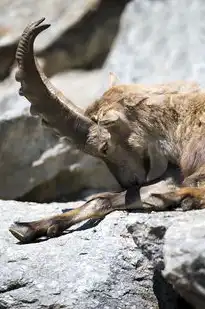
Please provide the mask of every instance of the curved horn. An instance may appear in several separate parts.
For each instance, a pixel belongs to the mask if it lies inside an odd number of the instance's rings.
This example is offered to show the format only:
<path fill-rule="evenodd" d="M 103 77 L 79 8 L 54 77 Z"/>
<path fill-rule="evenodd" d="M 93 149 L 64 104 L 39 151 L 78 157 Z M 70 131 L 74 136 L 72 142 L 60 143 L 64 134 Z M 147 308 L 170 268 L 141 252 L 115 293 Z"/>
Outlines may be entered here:
<path fill-rule="evenodd" d="M 97 150 L 96 150 L 94 145 L 90 144 L 89 134 L 91 126 L 95 126 L 94 122 L 89 118 L 84 115 L 82 110 L 76 107 L 73 103 L 63 96 L 63 94 L 56 90 L 44 74 L 38 65 L 34 57 L 33 45 L 34 41 L 38 34 L 51 26 L 47 24 L 41 25 L 45 18 L 43 18 L 38 21 L 31 24 L 26 27 L 20 39 L 16 53 L 16 58 L 18 66 L 18 69 L 15 76 L 16 80 L 21 83 L 21 87 L 19 91 L 19 94 L 26 97 L 31 102 L 31 113 L 35 113 L 40 115 L 48 125 L 54 128 L 63 136 L 70 138 L 77 146 L 79 148 L 91 154 L 96 155 Z"/>

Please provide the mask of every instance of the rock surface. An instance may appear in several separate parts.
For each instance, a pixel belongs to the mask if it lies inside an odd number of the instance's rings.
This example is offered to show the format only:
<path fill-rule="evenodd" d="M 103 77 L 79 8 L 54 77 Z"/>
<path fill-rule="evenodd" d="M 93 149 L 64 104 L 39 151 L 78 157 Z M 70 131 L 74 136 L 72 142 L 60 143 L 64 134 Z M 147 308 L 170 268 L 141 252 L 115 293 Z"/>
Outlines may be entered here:
<path fill-rule="evenodd" d="M 52 308 L 58 308 L 95 309 L 99 308 L 122 309 L 192 309 L 161 276 L 163 239 L 165 232 L 176 220 L 185 222 L 193 216 L 193 212 L 183 213 L 179 211 L 147 214 L 120 212 L 116 212 L 109 215 L 97 225 L 93 222 L 81 224 L 72 228 L 61 237 L 38 242 L 26 245 L 19 245 L 7 229 L 13 221 L 21 219 L 31 220 L 61 212 L 62 209 L 79 206 L 81 202 L 63 204 L 63 203 L 42 204 L 26 203 L 11 201 L 0 201 L 2 223 L 0 233 L 0 308 L 25 308 L 29 309 Z M 204 221 L 205 211 L 195 211 L 194 215 Z"/>
<path fill-rule="evenodd" d="M 163 273 L 165 278 L 171 283 L 172 283 L 176 290 L 180 292 L 183 297 L 193 304 L 195 308 L 199 309 L 204 308 L 205 304 L 205 247 L 204 243 L 205 233 L 204 221 L 205 217 L 205 211 L 196 214 L 193 210 L 186 218 L 181 218 L 169 228 L 166 234 L 165 241 L 164 251 L 165 269 Z"/>
<path fill-rule="evenodd" d="M 33 200 L 48 200 L 53 199 L 61 194 L 69 194 L 74 192 L 78 192 L 85 188 L 93 189 L 91 188 L 118 189 L 119 186 L 102 161 L 82 153 L 55 136 L 52 131 L 43 127 L 39 118 L 31 117 L 29 111 L 29 104 L 26 99 L 18 95 L 18 84 L 14 82 L 14 76 L 0 84 L 0 109 L 1 113 L 0 118 L 0 172 L 1 176 L 0 183 L 0 197 L 4 199 L 15 199 L 22 196 L 37 186 L 53 179 L 59 175 L 59 173 L 64 172 L 63 177 L 59 177 L 59 182 L 49 190 L 45 191 L 41 197 L 36 196 Z M 72 79 L 69 74 L 56 77 L 59 83 L 59 89 L 61 89 L 60 84 L 65 87 L 68 77 L 68 86 L 72 82 L 71 97 L 75 97 L 78 104 L 83 100 L 87 103 L 95 98 L 101 85 L 101 73 L 96 71 L 91 73 L 87 78 L 82 74 L 83 84 L 86 79 L 86 87 L 82 87 L 81 74 L 72 74 Z M 93 91 L 89 92 L 92 84 Z M 80 91 L 74 91 L 80 88 Z M 78 93 L 80 96 L 78 100 Z"/>
<path fill-rule="evenodd" d="M 68 98 L 78 106 L 85 110 L 87 106 L 93 103 L 95 99 L 101 96 L 106 89 L 107 91 L 109 84 L 109 76 L 104 70 L 100 69 L 90 71 L 76 70 L 68 72 L 56 74 L 51 80 L 54 85 Z"/>
<path fill-rule="evenodd" d="M 67 208 L 75 206 L 75 204 L 61 204 L 39 205 L 16 202 L 1 202 L 0 208 L 4 218 L 0 233 L 0 308 L 36 308 L 74 308 L 78 309 L 97 308 L 117 308 L 156 309 L 156 302 L 153 292 L 147 289 L 152 285 L 151 280 L 146 278 L 145 269 L 142 253 L 137 250 L 132 238 L 126 230 L 125 224 L 127 219 L 127 213 L 113 213 L 95 227 L 83 230 L 79 230 L 57 238 L 28 245 L 18 245 L 15 240 L 8 232 L 8 226 L 12 221 L 20 216 L 34 219 L 44 215 L 59 212 L 61 208 Z M 12 208 L 12 213 L 8 214 L 8 207 Z M 146 281 L 143 286 L 141 280 Z M 135 268 L 140 269 L 138 273 Z"/>
<path fill-rule="evenodd" d="M 202 0 L 195 0 L 191 1 L 183 0 L 179 1 L 175 0 L 160 1 L 144 0 L 133 0 L 127 5 L 122 17 L 120 31 L 106 64 L 106 69 L 111 70 L 117 74 L 123 82 L 136 82 L 155 83 L 181 79 L 188 79 L 200 82 L 202 86 L 205 86 L 205 80 L 204 43 L 204 33 L 205 22 L 203 17 L 205 8 L 205 2 Z"/>
<path fill-rule="evenodd" d="M 15 42 L 19 39 L 19 35 L 21 34 L 24 29 L 26 25 L 45 16 L 47 19 L 48 23 L 55 24 L 55 25 L 49 35 L 39 38 L 38 45 L 40 49 L 44 48 L 52 42 L 68 28 L 72 26 L 80 20 L 85 15 L 90 11 L 95 10 L 98 6 L 101 0 L 90 0 L 85 2 L 84 0 L 77 0 L 74 2 L 70 0 L 67 1 L 63 0 L 47 0 L 43 1 L 37 0 L 30 0 L 29 3 L 25 0 L 20 0 L 17 2 L 13 2 L 9 0 L 2 0 L 0 4 L 0 9 L 1 13 L 0 18 L 1 33 L 0 40 L 0 46 L 4 46 Z"/>
<path fill-rule="evenodd" d="M 156 309 L 194 309 L 194 307 L 177 293 L 181 290 L 174 290 L 172 286 L 163 276 L 164 262 L 164 242 L 166 247 L 169 240 L 170 230 L 173 236 L 176 232 L 176 222 L 182 222 L 185 224 L 191 222 L 193 216 L 198 220 L 202 222 L 204 221 L 205 211 L 203 210 L 197 211 L 183 212 L 179 211 L 144 214 L 133 214 L 129 215 L 128 220 L 127 227 L 133 238 L 138 250 L 142 251 L 143 257 L 143 262 L 147 265 L 146 268 L 148 271 L 148 278 L 152 278 L 152 286 L 153 292 L 157 300 Z M 187 290 L 191 281 L 187 281 Z M 170 262 L 174 262 L 174 255 Z M 167 262 L 165 256 L 165 268 Z M 201 308 L 204 308 L 204 301 L 203 304 Z M 172 284 L 174 281 L 169 280 Z M 185 298 L 190 301 L 189 297 Z M 175 244 L 177 247 L 177 243 L 175 240 Z M 201 295 L 203 295 L 203 291 L 201 291 Z M 203 251 L 203 244 L 202 249 L 201 254 Z M 202 243 L 202 237 L 201 239 L 201 245 Z M 170 251 L 169 254 L 173 254 Z M 172 243 L 173 247 L 174 243 Z"/>
<path fill-rule="evenodd" d="M 44 60 L 44 71 L 49 77 L 59 72 L 72 69 L 92 69 L 101 67 L 111 48 L 119 27 L 120 17 L 125 5 L 130 0 L 115 0 L 109 1 L 105 0 L 101 0 L 94 10 L 88 13 L 77 23 L 71 27 L 67 27 L 67 30 L 65 31 L 45 48 L 40 52 L 36 54 Z M 49 35 L 49 29 L 44 35 Z M 52 27 L 56 27 L 54 23 Z"/>
<path fill-rule="evenodd" d="M 35 47 L 36 52 L 43 60 L 45 73 L 50 76 L 59 72 L 74 68 L 92 68 L 99 67 L 103 62 L 109 51 L 118 29 L 120 16 L 123 9 L 128 0 L 113 0 L 111 3 L 105 0 L 91 0 L 87 1 L 81 0 L 47 0 L 43 1 L 37 0 L 33 0 L 29 1 L 29 6 L 27 0 L 20 0 L 16 2 L 8 0 L 1 0 L 0 6 L 0 80 L 3 80 L 9 73 L 14 60 L 15 52 L 18 40 L 24 29 L 27 25 L 43 17 L 46 17 L 46 23 L 50 23 L 52 27 L 38 37 Z"/>
<path fill-rule="evenodd" d="M 45 16 L 49 22 L 55 25 L 50 32 L 46 34 L 42 34 L 38 40 L 36 50 L 40 51 L 50 44 L 66 30 L 71 27 L 90 11 L 96 8 L 99 4 L 101 0 L 91 0 L 86 2 L 82 0 L 73 1 L 57 0 L 53 0 L 51 1 L 47 0 L 43 2 L 38 0 L 36 1 L 32 0 L 28 2 L 24 0 L 20 0 L 15 2 L 8 0 L 2 0 L 0 4 L 0 80 L 3 80 L 9 73 L 14 61 L 16 48 L 19 37 L 26 26 L 28 24 Z"/>

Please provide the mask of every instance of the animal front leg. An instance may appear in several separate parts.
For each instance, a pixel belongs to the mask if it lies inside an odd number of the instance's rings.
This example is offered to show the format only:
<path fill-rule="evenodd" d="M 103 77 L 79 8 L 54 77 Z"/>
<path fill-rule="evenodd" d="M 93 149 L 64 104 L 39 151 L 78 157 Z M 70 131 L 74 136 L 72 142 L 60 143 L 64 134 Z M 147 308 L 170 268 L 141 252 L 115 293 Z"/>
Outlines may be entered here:
<path fill-rule="evenodd" d="M 102 193 L 95 195 L 91 196 L 87 202 L 80 207 L 77 208 L 65 213 L 36 221 L 28 222 L 15 222 L 9 229 L 13 236 L 17 238 L 20 242 L 27 243 L 31 242 L 40 237 L 46 236 L 47 237 L 55 237 L 60 235 L 63 231 L 76 224 L 85 220 L 90 219 L 95 219 L 102 218 L 113 211 L 127 209 L 139 206 L 141 208 L 141 203 L 138 188 L 130 188 L 129 190 L 118 193 Z"/>
<path fill-rule="evenodd" d="M 157 203 L 152 204 L 146 203 L 146 199 L 143 203 L 141 200 L 139 192 L 139 187 L 135 187 L 133 186 L 127 190 L 117 193 L 108 193 L 110 192 L 96 194 L 90 197 L 85 204 L 77 208 L 65 213 L 36 221 L 28 222 L 15 222 L 9 229 L 13 236 L 17 238 L 20 242 L 27 243 L 31 242 L 40 237 L 46 236 L 47 237 L 55 237 L 61 235 L 63 232 L 65 230 L 76 224 L 88 219 L 99 219 L 104 217 L 108 214 L 116 210 L 126 210 L 133 209 L 145 211 L 158 211 L 166 209 L 166 207 L 162 207 L 162 203 Z"/>
<path fill-rule="evenodd" d="M 203 165 L 197 169 L 191 174 L 186 177 L 185 178 L 182 184 L 182 187 L 179 187 L 164 193 L 151 193 L 151 197 L 156 203 L 161 204 L 161 209 L 164 210 L 169 208 L 173 208 L 180 207 L 185 211 L 193 209 L 198 209 L 205 208 L 205 165 Z M 183 174 L 187 171 L 182 170 Z"/>

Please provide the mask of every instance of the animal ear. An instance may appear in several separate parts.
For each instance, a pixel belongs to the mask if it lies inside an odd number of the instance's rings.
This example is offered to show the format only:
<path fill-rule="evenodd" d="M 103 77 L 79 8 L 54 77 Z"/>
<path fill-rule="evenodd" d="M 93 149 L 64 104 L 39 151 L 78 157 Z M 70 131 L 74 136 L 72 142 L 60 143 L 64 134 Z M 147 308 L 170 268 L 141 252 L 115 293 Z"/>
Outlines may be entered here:
<path fill-rule="evenodd" d="M 104 116 L 100 119 L 99 124 L 105 127 L 110 127 L 115 125 L 120 118 L 120 116 L 119 112 L 118 112 L 114 110 L 111 110 L 109 111 L 103 115 Z"/>
<path fill-rule="evenodd" d="M 129 107 L 133 107 L 145 101 L 149 98 L 148 96 L 135 94 L 130 93 L 123 98 L 124 105 Z"/>
<path fill-rule="evenodd" d="M 111 88 L 119 83 L 120 81 L 116 74 L 115 74 L 112 72 L 110 72 L 109 75 L 109 88 Z"/>

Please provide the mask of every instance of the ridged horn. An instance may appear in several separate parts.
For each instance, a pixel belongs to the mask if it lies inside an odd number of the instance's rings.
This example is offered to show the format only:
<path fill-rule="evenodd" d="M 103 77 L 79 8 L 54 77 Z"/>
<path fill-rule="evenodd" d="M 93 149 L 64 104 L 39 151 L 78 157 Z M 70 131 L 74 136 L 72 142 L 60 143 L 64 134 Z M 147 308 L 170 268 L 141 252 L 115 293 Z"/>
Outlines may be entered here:
<path fill-rule="evenodd" d="M 46 19 L 43 18 L 27 26 L 20 38 L 16 53 L 16 57 L 18 68 L 15 76 L 16 80 L 21 83 L 21 87 L 19 91 L 19 94 L 26 97 L 31 104 L 31 112 L 40 115 L 47 124 L 58 131 L 60 135 L 68 137 L 76 146 L 84 151 L 93 155 L 96 155 L 97 150 L 94 145 L 90 144 L 89 134 L 91 126 L 97 125 L 89 118 L 84 115 L 82 110 L 77 107 L 53 86 L 45 75 L 35 59 L 33 47 L 36 36 L 49 27 L 49 24 L 41 24 Z"/>

